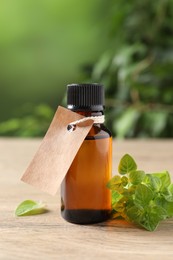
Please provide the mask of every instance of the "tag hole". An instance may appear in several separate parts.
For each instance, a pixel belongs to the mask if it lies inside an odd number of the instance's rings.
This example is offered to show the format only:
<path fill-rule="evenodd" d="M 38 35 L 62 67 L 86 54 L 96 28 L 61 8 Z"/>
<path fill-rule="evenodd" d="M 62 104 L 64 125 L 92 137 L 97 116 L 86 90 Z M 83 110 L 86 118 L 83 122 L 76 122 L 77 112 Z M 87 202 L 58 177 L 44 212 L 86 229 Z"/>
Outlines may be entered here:
<path fill-rule="evenodd" d="M 67 127 L 67 129 L 69 132 L 73 132 L 76 128 L 76 125 L 70 125 L 70 123 Z"/>

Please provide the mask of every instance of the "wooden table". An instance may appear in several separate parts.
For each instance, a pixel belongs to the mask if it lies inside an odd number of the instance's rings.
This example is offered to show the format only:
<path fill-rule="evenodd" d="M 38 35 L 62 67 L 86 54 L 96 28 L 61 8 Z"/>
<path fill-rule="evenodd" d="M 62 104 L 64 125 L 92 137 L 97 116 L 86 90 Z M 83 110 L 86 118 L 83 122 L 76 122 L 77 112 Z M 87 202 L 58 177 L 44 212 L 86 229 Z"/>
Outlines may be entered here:
<path fill-rule="evenodd" d="M 20 181 L 21 176 L 37 149 L 40 143 L 41 139 L 9 139 L 1 138 L 0 141 L 0 236 L 0 259 L 4 260 L 31 259 L 60 259 L 64 260 L 69 259 L 81 260 L 90 259 L 122 259 L 148 259 L 173 259 L 173 219 L 162 222 L 162 223 L 155 232 L 149 232 L 138 228 L 128 223 L 119 220 L 93 225 L 84 226 L 71 224 L 64 221 L 60 215 L 60 198 L 59 193 L 54 197 L 39 191 L 32 187 Z M 148 171 L 157 171 L 166 169 L 173 173 L 173 140 L 132 140 L 120 141 L 114 140 L 113 170 L 115 174 L 120 157 L 126 153 L 133 155 L 138 163 L 139 167 Z M 50 210 L 47 214 L 24 217 L 14 217 L 14 211 L 17 205 L 25 199 L 41 200 L 45 202 Z"/>

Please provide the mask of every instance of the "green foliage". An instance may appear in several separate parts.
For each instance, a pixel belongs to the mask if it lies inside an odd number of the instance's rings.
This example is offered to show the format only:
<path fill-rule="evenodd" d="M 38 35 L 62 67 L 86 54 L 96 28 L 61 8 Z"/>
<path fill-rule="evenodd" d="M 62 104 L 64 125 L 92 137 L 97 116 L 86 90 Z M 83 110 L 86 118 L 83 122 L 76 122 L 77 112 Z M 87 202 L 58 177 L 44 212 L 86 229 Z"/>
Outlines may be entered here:
<path fill-rule="evenodd" d="M 106 87 L 106 105 L 110 108 L 107 112 L 107 125 L 112 131 L 114 135 L 120 138 L 129 137 L 173 137 L 173 72 L 172 74 L 173 66 L 173 1 L 169 0 L 166 1 L 162 0 L 155 1 L 145 0 L 140 1 L 136 0 L 129 1 L 123 0 L 112 1 L 107 1 L 107 12 L 103 17 L 108 33 L 110 44 L 105 52 L 96 63 L 92 64 L 92 69 L 90 73 L 86 74 L 86 80 L 94 82 L 102 82 Z"/>
<path fill-rule="evenodd" d="M 48 106 L 49 105 L 42 104 L 32 108 L 29 108 L 29 114 L 25 114 L 20 117 L 21 118 L 16 118 L 10 119 L 4 122 L 0 123 L 0 135 L 3 136 L 11 136 L 30 137 L 34 137 L 43 136 L 46 132 L 48 128 L 54 113 L 53 109 Z"/>
<path fill-rule="evenodd" d="M 66 84 L 79 81 L 79 74 L 78 69 L 81 64 L 90 61 L 94 62 L 104 49 L 108 41 L 106 37 L 98 44 L 97 40 L 102 29 L 100 25 L 102 18 L 99 11 L 101 3 L 100 0 L 91 1 L 67 0 L 11 0 L 4 1 L 0 1 L 0 122 L 16 116 L 18 108 L 22 107 L 24 103 L 31 102 L 34 104 L 46 103 L 56 108 L 57 104 L 60 104 L 66 89 Z"/>
<path fill-rule="evenodd" d="M 41 202 L 36 202 L 32 200 L 26 200 L 24 201 L 16 208 L 15 213 L 16 216 L 28 216 L 32 215 L 41 214 L 47 212 L 47 209 L 46 209 L 44 204 Z"/>
<path fill-rule="evenodd" d="M 137 166 L 135 162 L 131 156 L 127 154 L 125 154 L 122 158 L 119 165 L 118 169 L 119 173 L 123 175 L 124 174 L 130 173 L 131 171 L 135 171 L 137 168 Z"/>
<path fill-rule="evenodd" d="M 120 216 L 127 220 L 145 228 L 150 231 L 154 231 L 157 227 L 160 222 L 161 221 L 167 218 L 173 217 L 173 183 L 171 184 L 170 174 L 166 171 L 158 173 L 152 173 L 148 174 L 143 171 L 137 170 L 137 166 L 134 160 L 130 155 L 127 154 L 122 157 L 118 169 L 120 174 L 125 174 L 124 176 L 116 175 L 110 180 L 107 186 L 112 192 L 112 218 L 120 217 Z"/>

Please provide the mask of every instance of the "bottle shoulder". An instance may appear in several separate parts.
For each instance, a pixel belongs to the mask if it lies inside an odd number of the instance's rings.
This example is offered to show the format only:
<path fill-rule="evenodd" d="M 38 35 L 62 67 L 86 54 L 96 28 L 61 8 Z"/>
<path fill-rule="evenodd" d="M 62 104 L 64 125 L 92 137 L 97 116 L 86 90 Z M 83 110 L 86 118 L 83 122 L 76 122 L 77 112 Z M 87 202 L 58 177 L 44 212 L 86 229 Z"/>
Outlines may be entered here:
<path fill-rule="evenodd" d="M 86 138 L 84 139 L 89 140 L 94 140 L 99 139 L 108 138 L 112 137 L 112 135 L 110 131 L 108 130 L 104 124 L 94 124 L 88 134 Z"/>

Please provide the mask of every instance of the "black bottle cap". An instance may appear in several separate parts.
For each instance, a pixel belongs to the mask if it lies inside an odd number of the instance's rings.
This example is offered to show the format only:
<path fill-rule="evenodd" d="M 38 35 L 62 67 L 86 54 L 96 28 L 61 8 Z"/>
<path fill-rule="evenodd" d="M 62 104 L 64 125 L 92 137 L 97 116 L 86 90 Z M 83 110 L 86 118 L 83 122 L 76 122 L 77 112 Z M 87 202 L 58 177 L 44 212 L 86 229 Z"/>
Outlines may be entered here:
<path fill-rule="evenodd" d="M 95 83 L 91 83 L 93 84 L 71 84 L 67 85 L 67 107 L 72 110 L 77 111 L 102 111 L 104 108 L 104 89 L 103 85 Z"/>

